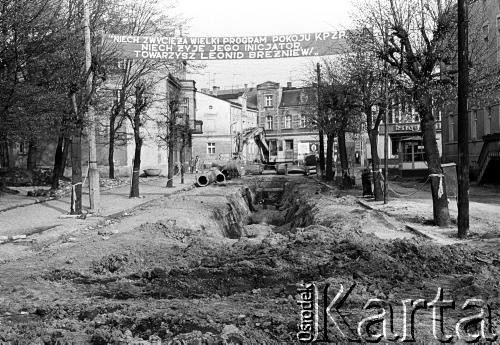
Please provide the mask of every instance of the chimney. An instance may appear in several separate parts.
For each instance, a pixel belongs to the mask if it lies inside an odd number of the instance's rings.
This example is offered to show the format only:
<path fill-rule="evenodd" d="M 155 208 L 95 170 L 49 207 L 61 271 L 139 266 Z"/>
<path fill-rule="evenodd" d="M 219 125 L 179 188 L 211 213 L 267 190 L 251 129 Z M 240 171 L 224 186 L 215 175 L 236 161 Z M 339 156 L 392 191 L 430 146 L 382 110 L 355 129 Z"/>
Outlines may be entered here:
<path fill-rule="evenodd" d="M 221 88 L 217 86 L 213 86 L 213 89 L 212 94 L 216 96 L 217 96 L 218 92 L 220 89 Z"/>
<path fill-rule="evenodd" d="M 289 81 L 287 83 L 287 88 L 292 88 L 292 83 L 293 82 Z"/>

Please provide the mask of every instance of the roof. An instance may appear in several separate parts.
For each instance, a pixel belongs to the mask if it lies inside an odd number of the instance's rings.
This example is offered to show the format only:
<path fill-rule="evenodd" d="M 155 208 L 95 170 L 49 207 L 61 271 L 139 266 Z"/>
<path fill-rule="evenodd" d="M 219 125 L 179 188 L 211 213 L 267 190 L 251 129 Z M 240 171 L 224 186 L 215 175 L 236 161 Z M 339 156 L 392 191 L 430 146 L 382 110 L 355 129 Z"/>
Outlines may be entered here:
<path fill-rule="evenodd" d="M 241 92 L 235 93 L 221 94 L 218 92 L 216 97 L 217 97 L 221 99 L 229 100 L 233 99 L 237 99 L 245 93 Z"/>
<path fill-rule="evenodd" d="M 277 88 L 279 88 L 279 83 L 274 82 L 270 81 L 267 81 L 263 83 L 257 85 L 257 89 Z"/>
<path fill-rule="evenodd" d="M 217 91 L 217 96 L 213 96 L 220 99 L 229 101 L 236 100 L 241 96 L 246 93 L 247 99 L 247 109 L 257 110 L 257 93 L 255 88 L 248 88 L 250 89 L 220 90 Z"/>
<path fill-rule="evenodd" d="M 209 97 L 214 98 L 219 100 L 230 104 L 241 108 L 241 104 L 234 102 L 233 102 L 229 100 L 223 99 L 217 96 L 201 92 L 195 91 L 198 93 L 202 95 L 208 96 Z"/>

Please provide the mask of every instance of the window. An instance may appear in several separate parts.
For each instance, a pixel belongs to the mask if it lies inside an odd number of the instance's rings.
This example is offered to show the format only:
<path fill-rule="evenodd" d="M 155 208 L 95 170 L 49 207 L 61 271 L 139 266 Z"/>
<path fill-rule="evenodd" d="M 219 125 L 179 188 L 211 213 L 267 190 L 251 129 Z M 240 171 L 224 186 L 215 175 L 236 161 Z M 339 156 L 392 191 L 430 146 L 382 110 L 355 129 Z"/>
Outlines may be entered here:
<path fill-rule="evenodd" d="M 293 140 L 285 140 L 285 150 L 292 150 L 294 149 Z"/>
<path fill-rule="evenodd" d="M 302 92 L 300 95 L 300 103 L 303 104 L 307 104 L 308 100 L 308 95 L 306 93 Z"/>
<path fill-rule="evenodd" d="M 485 109 L 484 117 L 484 134 L 487 135 L 491 133 L 492 119 L 491 107 L 489 107 Z"/>
<path fill-rule="evenodd" d="M 471 139 L 473 140 L 477 139 L 477 110 L 473 110 L 475 111 L 472 111 L 471 126 Z"/>
<path fill-rule="evenodd" d="M 300 127 L 304 128 L 305 127 L 307 126 L 307 120 L 305 115 L 300 115 Z"/>
<path fill-rule="evenodd" d="M 215 143 L 207 143 L 207 152 L 210 156 L 211 155 L 215 154 Z"/>
<path fill-rule="evenodd" d="M 189 111 L 189 99 L 187 98 L 183 98 L 180 103 L 178 115 L 178 117 L 183 117 L 183 115 L 188 115 Z"/>
<path fill-rule="evenodd" d="M 454 137 L 454 119 L 453 114 L 450 114 L 449 117 L 449 125 L 448 134 L 449 142 L 453 142 L 455 140 Z"/>
<path fill-rule="evenodd" d="M 266 95 L 265 98 L 265 106 L 268 107 L 272 107 L 273 105 L 273 96 L 271 95 Z"/>
<path fill-rule="evenodd" d="M 272 116 L 267 116 L 266 119 L 266 129 L 268 130 L 272 130 L 273 128 L 273 120 Z"/>
<path fill-rule="evenodd" d="M 292 116 L 290 115 L 286 115 L 285 118 L 285 123 L 284 127 L 287 129 L 290 129 L 292 126 Z"/>

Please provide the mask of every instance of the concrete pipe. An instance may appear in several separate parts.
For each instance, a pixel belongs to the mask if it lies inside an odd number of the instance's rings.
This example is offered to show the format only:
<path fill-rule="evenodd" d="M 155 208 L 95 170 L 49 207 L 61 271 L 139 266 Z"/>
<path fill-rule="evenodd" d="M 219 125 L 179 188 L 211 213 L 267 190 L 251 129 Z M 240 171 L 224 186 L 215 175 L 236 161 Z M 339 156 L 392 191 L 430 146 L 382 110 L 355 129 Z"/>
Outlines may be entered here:
<path fill-rule="evenodd" d="M 210 183 L 207 175 L 201 175 L 197 177 L 196 186 L 200 187 L 204 187 L 208 185 Z"/>
<path fill-rule="evenodd" d="M 215 169 L 213 169 L 207 174 L 201 175 L 197 178 L 196 185 L 199 187 L 203 187 L 207 186 L 211 183 L 214 182 L 221 183 L 225 182 L 225 176 L 219 170 Z"/>
<path fill-rule="evenodd" d="M 212 182 L 214 181 L 218 183 L 224 183 L 226 180 L 225 176 L 221 171 L 217 169 L 212 169 L 210 173 L 212 176 Z"/>

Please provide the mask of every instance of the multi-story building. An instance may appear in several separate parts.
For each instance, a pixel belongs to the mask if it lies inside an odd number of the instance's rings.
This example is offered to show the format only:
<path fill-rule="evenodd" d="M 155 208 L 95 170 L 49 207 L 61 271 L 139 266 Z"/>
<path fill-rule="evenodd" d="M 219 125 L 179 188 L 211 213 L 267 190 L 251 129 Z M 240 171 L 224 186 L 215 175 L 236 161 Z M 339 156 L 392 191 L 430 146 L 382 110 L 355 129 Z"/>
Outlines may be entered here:
<path fill-rule="evenodd" d="M 318 151 L 319 141 L 318 131 L 309 125 L 307 113 L 314 107 L 315 97 L 315 89 L 311 87 L 292 87 L 290 81 L 284 89 L 279 83 L 268 81 L 256 86 L 258 115 L 258 125 L 265 129 L 267 143 L 269 148 L 270 158 L 271 161 L 294 161 L 303 159 L 304 156 Z"/>
<path fill-rule="evenodd" d="M 476 92 L 469 102 L 468 112 L 469 132 L 468 140 L 471 177 L 481 183 L 500 183 L 500 91 L 494 86 L 498 84 L 498 72 L 494 70 L 500 63 L 500 2 L 496 0 L 482 0 L 471 5 L 471 24 L 469 41 L 472 48 L 472 62 L 474 66 L 484 65 L 479 70 L 484 72 L 484 79 L 490 80 L 491 87 L 478 93 Z M 458 120 L 456 104 L 448 108 L 443 114 L 443 162 L 458 162 Z M 471 78 L 471 89 L 475 89 L 474 78 Z"/>
<path fill-rule="evenodd" d="M 196 119 L 203 122 L 203 133 L 193 134 L 192 155 L 197 156 L 203 161 L 208 164 L 214 161 L 226 160 L 237 158 L 247 161 L 253 161 L 258 155 L 258 149 L 253 141 L 244 142 L 242 137 L 244 132 L 250 128 L 256 127 L 257 123 L 257 109 L 249 105 L 247 94 L 245 92 L 231 93 L 225 93 L 218 95 L 218 88 L 214 88 L 213 92 L 207 93 L 208 91 L 196 93 L 197 105 Z"/>

